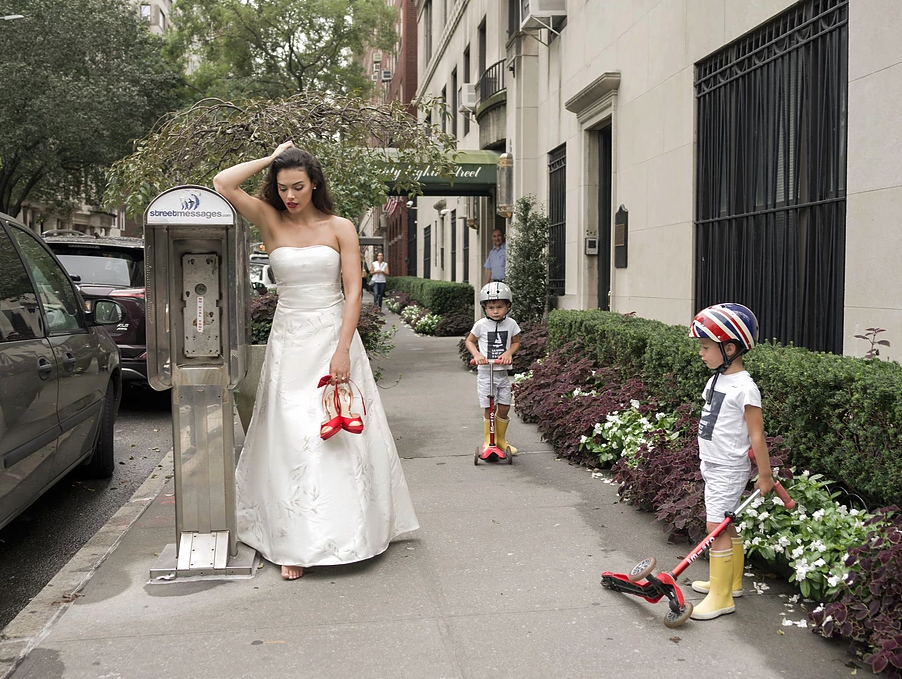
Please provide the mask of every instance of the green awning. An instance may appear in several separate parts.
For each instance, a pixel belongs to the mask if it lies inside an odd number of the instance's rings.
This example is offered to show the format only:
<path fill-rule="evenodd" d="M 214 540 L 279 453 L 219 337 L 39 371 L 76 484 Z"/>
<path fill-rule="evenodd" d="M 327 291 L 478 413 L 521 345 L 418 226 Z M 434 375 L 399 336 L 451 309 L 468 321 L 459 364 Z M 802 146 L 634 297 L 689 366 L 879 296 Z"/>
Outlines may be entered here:
<path fill-rule="evenodd" d="M 442 177 L 431 171 L 429 166 L 419 169 L 415 176 L 421 185 L 423 195 L 432 196 L 475 195 L 490 195 L 495 191 L 497 180 L 497 163 L 501 153 L 489 150 L 459 150 L 455 157 L 457 167 L 453 178 Z M 398 195 L 395 191 L 390 191 L 390 194 Z"/>

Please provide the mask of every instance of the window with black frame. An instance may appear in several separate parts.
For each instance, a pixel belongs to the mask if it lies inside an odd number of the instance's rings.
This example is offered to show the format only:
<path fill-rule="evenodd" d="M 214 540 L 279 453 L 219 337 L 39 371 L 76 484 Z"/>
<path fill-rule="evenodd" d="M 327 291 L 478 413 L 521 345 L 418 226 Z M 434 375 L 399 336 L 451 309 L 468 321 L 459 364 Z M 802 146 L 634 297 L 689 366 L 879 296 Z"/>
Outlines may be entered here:
<path fill-rule="evenodd" d="M 549 287 L 552 293 L 558 295 L 565 295 L 565 280 L 566 262 L 565 258 L 566 244 L 566 143 L 550 152 L 548 158 L 549 180 L 549 198 L 548 205 L 549 227 Z"/>
<path fill-rule="evenodd" d="M 696 308 L 731 300 L 749 306 L 758 316 L 761 337 L 817 350 L 842 352 L 845 257 L 848 18 L 848 0 L 810 0 L 797 5 L 696 65 L 697 127 L 697 165 L 695 280 Z"/>

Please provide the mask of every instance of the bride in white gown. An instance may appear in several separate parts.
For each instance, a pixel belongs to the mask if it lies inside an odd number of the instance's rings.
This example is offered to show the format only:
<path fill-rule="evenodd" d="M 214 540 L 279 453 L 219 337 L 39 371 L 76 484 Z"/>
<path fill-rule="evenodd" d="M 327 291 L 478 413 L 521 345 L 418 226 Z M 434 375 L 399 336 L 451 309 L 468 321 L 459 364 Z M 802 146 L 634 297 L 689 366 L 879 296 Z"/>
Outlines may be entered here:
<path fill-rule="evenodd" d="M 395 536 L 419 528 L 407 486 L 362 342 L 356 331 L 361 304 L 360 254 L 356 231 L 351 221 L 335 216 L 320 164 L 312 155 L 285 142 L 270 156 L 222 170 L 214 180 L 215 189 L 261 231 L 278 284 L 279 298 L 251 420 L 237 470 L 238 538 L 281 567 L 284 579 L 300 578 L 305 567 L 351 563 L 383 553 Z M 249 196 L 239 187 L 247 178 L 269 167 L 260 198 Z M 326 402 L 331 406 L 333 389 L 343 396 L 340 411 L 324 412 L 323 389 L 317 386 L 323 375 L 331 375 Z M 335 421 L 333 415 L 345 415 L 345 431 L 332 432 Z M 354 432 L 364 411 L 362 433 Z"/>

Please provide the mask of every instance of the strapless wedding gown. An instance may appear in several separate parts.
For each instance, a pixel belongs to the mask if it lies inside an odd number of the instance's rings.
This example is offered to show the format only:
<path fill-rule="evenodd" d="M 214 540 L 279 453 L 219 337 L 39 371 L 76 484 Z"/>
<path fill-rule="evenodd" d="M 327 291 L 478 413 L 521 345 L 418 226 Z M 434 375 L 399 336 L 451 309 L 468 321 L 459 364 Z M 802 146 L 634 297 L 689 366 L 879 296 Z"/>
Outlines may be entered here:
<path fill-rule="evenodd" d="M 350 351 L 352 380 L 359 385 L 366 403 L 365 427 L 362 435 L 341 431 L 325 442 L 318 436 L 323 417 L 322 390 L 316 387 L 321 376 L 329 373 L 329 364 L 338 343 L 344 305 L 340 282 L 341 270 L 339 253 L 329 246 L 279 247 L 270 254 L 270 263 L 277 278 L 279 299 L 263 365 L 253 413 L 236 473 L 238 538 L 275 564 L 309 566 L 345 564 L 367 559 L 385 551 L 393 537 L 419 528 L 401 465 L 362 341 L 355 331 Z M 363 414 L 359 393 L 355 390 L 354 412 Z"/>

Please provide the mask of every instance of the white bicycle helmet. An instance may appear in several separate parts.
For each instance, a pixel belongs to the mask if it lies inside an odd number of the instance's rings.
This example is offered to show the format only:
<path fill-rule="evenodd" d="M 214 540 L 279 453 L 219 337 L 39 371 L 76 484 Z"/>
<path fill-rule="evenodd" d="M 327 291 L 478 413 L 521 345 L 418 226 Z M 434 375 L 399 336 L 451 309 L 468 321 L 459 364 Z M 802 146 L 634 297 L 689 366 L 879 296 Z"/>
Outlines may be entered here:
<path fill-rule="evenodd" d="M 480 304 L 485 314 L 486 302 L 497 300 L 503 300 L 508 302 L 508 313 L 512 304 L 512 292 L 509 286 L 501 282 L 493 281 L 483 286 L 480 291 Z M 504 317 L 506 318 L 507 312 Z"/>

